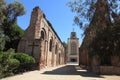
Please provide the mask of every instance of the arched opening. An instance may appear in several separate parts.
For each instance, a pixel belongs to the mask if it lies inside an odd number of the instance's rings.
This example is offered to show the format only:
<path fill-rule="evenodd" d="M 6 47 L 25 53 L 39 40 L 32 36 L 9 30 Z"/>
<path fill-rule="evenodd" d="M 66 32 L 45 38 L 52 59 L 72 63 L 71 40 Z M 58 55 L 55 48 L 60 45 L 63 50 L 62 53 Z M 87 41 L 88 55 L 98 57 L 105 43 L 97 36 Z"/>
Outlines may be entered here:
<path fill-rule="evenodd" d="M 40 59 L 39 57 L 40 61 L 40 65 L 39 65 L 41 69 L 45 67 L 47 62 L 46 57 L 47 56 L 46 52 L 47 48 L 46 47 L 47 45 L 45 39 L 46 41 L 46 37 L 47 38 L 45 29 L 42 28 L 41 32 L 40 33 L 40 44 L 39 49 L 40 47 L 40 54 L 39 52 L 40 56 Z"/>
<path fill-rule="evenodd" d="M 43 40 L 47 39 L 47 36 L 46 31 L 43 27 L 40 34 L 41 36 L 39 37 Z"/>
<path fill-rule="evenodd" d="M 49 50 L 51 53 L 52 49 L 52 45 L 53 41 L 54 40 L 50 39 L 49 46 Z"/>
<path fill-rule="evenodd" d="M 45 35 L 43 31 L 41 31 L 41 39 L 44 40 L 45 39 Z"/>
<path fill-rule="evenodd" d="M 57 54 L 57 48 L 58 50 L 57 45 L 56 43 L 55 50 L 55 54 Z"/>
<path fill-rule="evenodd" d="M 60 65 L 61 60 L 60 57 L 60 53 L 59 52 L 58 59 L 60 61 L 58 61 Z"/>

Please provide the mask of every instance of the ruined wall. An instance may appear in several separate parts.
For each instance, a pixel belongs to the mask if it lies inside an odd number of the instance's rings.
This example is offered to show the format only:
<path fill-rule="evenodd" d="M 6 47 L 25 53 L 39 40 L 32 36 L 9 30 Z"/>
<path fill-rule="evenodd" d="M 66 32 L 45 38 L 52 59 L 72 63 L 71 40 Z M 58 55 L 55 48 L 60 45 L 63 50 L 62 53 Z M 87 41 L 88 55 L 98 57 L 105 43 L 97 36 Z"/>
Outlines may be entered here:
<path fill-rule="evenodd" d="M 65 60 L 65 50 L 61 41 L 59 37 L 52 26 L 52 24 L 46 19 L 45 14 L 38 8 L 40 7 L 35 7 L 32 12 L 31 17 L 30 24 L 28 28 L 27 28 L 23 37 L 20 41 L 18 47 L 18 52 L 23 52 L 35 57 L 36 61 L 38 64 L 39 69 L 41 69 L 45 67 L 54 66 L 62 64 L 64 64 Z"/>

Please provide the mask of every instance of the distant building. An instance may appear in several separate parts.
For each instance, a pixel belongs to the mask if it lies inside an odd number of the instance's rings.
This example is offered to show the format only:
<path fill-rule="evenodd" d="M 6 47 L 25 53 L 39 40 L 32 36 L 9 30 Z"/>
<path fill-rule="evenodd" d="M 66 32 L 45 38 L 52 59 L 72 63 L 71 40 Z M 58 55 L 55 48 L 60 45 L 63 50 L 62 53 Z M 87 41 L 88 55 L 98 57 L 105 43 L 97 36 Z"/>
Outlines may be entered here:
<path fill-rule="evenodd" d="M 67 61 L 70 62 L 79 62 L 79 38 L 77 38 L 76 33 L 75 31 L 74 33 L 74 29 L 71 33 L 70 38 L 68 38 L 68 50 Z"/>

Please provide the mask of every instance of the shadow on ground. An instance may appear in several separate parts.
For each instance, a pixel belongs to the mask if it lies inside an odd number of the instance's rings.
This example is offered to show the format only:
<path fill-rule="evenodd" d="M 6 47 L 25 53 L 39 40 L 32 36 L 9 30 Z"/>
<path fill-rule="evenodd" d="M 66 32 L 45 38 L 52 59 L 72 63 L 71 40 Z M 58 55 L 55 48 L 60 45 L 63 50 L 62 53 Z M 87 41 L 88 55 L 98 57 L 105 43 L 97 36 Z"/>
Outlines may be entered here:
<path fill-rule="evenodd" d="M 98 75 L 84 69 L 83 69 L 76 65 L 66 65 L 66 66 L 55 69 L 51 71 L 47 71 L 41 74 L 52 75 L 79 75 L 85 77 L 91 77 L 104 78 L 102 76 Z"/>

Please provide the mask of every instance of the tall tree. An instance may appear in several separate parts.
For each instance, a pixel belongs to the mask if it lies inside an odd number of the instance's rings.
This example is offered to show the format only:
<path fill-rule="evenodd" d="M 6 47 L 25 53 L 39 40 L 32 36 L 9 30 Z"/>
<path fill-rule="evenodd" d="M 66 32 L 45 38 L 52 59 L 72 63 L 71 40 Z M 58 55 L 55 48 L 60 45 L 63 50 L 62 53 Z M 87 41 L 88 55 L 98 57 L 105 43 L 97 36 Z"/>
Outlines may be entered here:
<path fill-rule="evenodd" d="M 7 49 L 12 48 L 16 50 L 17 48 L 18 43 L 24 32 L 17 24 L 17 17 L 20 16 L 24 15 L 25 13 L 25 9 L 23 5 L 21 5 L 23 4 L 17 1 L 15 1 L 13 2 L 8 4 L 5 0 L 1 0 L 0 4 L 3 4 L 1 5 L 0 6 L 0 16 L 3 16 L 0 18 L 0 22 L 1 28 L 3 31 L 5 37 L 7 37 L 6 43 L 5 46 L 5 50 L 9 50 Z"/>
<path fill-rule="evenodd" d="M 86 27 L 88 27 L 93 18 L 93 16 L 96 10 L 99 9 L 99 13 L 97 14 L 100 14 L 104 12 L 106 10 L 107 10 L 111 13 L 109 14 L 105 14 L 110 16 L 108 17 L 112 17 L 110 18 L 114 21 L 115 18 L 113 17 L 112 16 L 113 12 L 115 15 L 119 15 L 120 13 L 119 9 L 120 7 L 120 1 L 118 0 L 75 0 L 72 2 L 68 2 L 68 6 L 70 7 L 72 12 L 76 13 L 76 16 L 74 18 L 74 22 L 78 25 L 81 27 L 79 28 L 86 29 Z"/>
<path fill-rule="evenodd" d="M 0 29 L 0 51 L 4 51 L 3 50 L 5 46 L 5 37 L 4 37 L 2 29 Z"/>
<path fill-rule="evenodd" d="M 6 6 L 5 0 L 0 0 L 0 27 L 1 25 L 1 24 L 3 21 L 5 17 L 4 12 L 3 14 L 4 8 L 2 7 Z"/>
<path fill-rule="evenodd" d="M 7 38 L 4 50 L 7 50 L 11 48 L 15 49 L 16 52 L 19 41 L 23 35 L 24 33 L 24 31 L 15 23 L 11 25 L 9 29 L 8 27 L 5 32 L 7 33 L 5 33 L 7 37 Z"/>
<path fill-rule="evenodd" d="M 5 38 L 3 32 L 4 34 L 2 27 L 2 23 L 5 18 L 4 13 L 3 14 L 4 8 L 2 7 L 7 5 L 6 4 L 4 0 L 0 0 L 0 51 L 2 51 L 4 49 L 5 45 Z"/>
<path fill-rule="evenodd" d="M 75 0 L 74 2 L 70 2 L 69 5 L 74 13 L 75 11 L 76 13 L 76 15 L 74 20 L 76 24 L 80 26 L 80 28 L 84 29 L 84 33 L 85 35 L 84 40 L 81 47 L 82 50 L 80 51 L 86 51 L 90 56 L 99 55 L 101 62 L 101 64 L 110 64 L 110 56 L 112 56 L 113 51 L 118 52 L 116 53 L 120 52 L 116 50 L 120 49 L 120 48 L 116 47 L 116 43 L 118 43 L 120 42 L 118 38 L 118 32 L 120 32 L 115 30 L 118 29 L 120 24 L 119 25 L 120 15 L 120 10 L 119 12 L 120 5 L 120 1 L 118 0 Z M 117 42 L 114 38 L 116 37 L 118 39 Z M 115 27 L 116 26 L 118 27 Z"/>
<path fill-rule="evenodd" d="M 68 44 L 67 43 L 63 41 L 63 46 L 65 47 L 65 51 L 67 55 L 68 48 Z"/>

